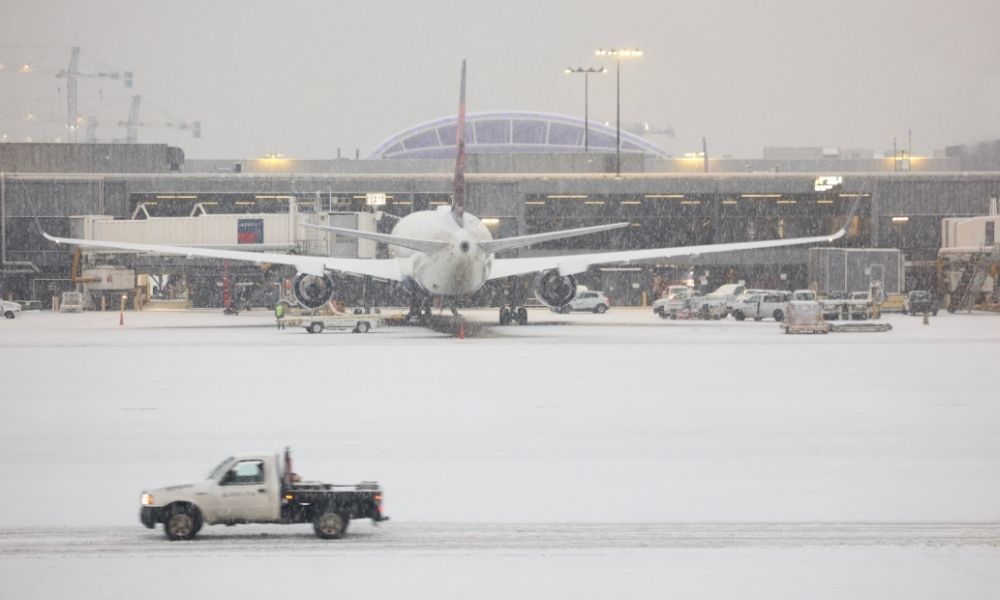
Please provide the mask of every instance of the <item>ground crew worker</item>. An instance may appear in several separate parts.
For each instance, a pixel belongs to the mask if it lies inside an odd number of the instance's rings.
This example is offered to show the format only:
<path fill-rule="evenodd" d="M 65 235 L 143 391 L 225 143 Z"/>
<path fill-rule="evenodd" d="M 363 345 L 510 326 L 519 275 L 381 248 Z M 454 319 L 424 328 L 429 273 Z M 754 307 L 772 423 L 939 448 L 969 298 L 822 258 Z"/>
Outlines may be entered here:
<path fill-rule="evenodd" d="M 277 327 L 279 330 L 284 329 L 285 306 L 282 302 L 275 305 L 275 315 L 277 323 Z"/>

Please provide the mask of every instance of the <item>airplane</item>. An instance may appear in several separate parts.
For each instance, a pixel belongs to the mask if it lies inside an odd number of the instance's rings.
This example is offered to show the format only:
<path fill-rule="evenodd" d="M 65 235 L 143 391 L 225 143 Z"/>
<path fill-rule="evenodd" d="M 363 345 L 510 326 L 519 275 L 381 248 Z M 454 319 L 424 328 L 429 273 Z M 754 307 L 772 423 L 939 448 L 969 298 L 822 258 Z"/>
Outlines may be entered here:
<path fill-rule="evenodd" d="M 519 258 L 496 258 L 496 253 L 549 241 L 613 230 L 629 226 L 626 222 L 495 239 L 479 218 L 465 210 L 465 110 L 466 62 L 462 60 L 456 139 L 457 146 L 452 204 L 432 210 L 416 211 L 400 219 L 389 234 L 302 223 L 303 227 L 330 232 L 341 236 L 388 243 L 390 258 L 362 259 L 231 250 L 54 237 L 42 231 L 45 238 L 55 243 L 120 250 L 276 264 L 292 266 L 298 271 L 291 290 L 297 302 L 305 308 L 317 309 L 332 299 L 335 287 L 329 273 L 336 272 L 403 283 L 416 292 L 408 317 L 429 317 L 432 298 L 465 296 L 475 293 L 489 281 L 535 273 L 535 296 L 544 305 L 558 309 L 573 300 L 577 291 L 575 276 L 596 265 L 624 264 L 640 261 L 723 252 L 831 242 L 844 236 L 859 203 L 855 201 L 844 226 L 831 235 L 734 243 Z M 527 323 L 527 309 L 513 305 L 500 308 L 500 324 Z"/>

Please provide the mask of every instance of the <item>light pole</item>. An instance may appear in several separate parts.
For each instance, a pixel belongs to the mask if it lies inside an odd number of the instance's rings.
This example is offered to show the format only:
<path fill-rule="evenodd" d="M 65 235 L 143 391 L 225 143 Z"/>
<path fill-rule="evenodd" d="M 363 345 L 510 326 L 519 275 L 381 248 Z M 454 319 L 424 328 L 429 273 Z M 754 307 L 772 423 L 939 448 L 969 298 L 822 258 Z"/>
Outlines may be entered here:
<path fill-rule="evenodd" d="M 575 68 L 569 67 L 564 70 L 566 74 L 580 73 L 584 74 L 585 78 L 585 134 L 584 138 L 585 148 L 585 153 L 589 153 L 589 111 L 588 107 L 589 87 L 589 75 L 592 73 L 606 73 L 608 69 L 603 68 L 588 67 L 590 68 L 579 67 Z"/>
<path fill-rule="evenodd" d="M 612 49 L 598 49 L 594 54 L 598 56 L 611 56 L 615 57 L 616 63 L 616 176 L 620 176 L 620 159 L 621 153 L 620 130 L 620 72 L 621 58 L 636 57 L 641 57 L 643 53 L 640 49 Z"/>

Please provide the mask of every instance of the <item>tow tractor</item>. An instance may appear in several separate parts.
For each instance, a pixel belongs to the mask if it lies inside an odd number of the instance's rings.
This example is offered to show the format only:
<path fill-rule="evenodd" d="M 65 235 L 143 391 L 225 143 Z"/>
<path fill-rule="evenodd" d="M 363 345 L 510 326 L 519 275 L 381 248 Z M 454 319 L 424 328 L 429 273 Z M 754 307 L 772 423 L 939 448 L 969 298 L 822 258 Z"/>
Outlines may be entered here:
<path fill-rule="evenodd" d="M 206 478 L 198 482 L 152 489 L 141 493 L 140 522 L 150 529 L 163 522 L 166 537 L 171 540 L 187 540 L 193 538 L 204 525 L 230 525 L 256 523 L 291 524 L 312 523 L 317 536 L 323 539 L 337 539 L 343 536 L 351 519 L 370 519 L 375 523 L 388 520 L 383 511 L 383 492 L 377 482 L 363 482 L 353 485 L 342 485 L 302 480 L 293 470 L 290 450 L 286 448 L 283 455 L 253 454 L 226 458 L 211 471 Z"/>

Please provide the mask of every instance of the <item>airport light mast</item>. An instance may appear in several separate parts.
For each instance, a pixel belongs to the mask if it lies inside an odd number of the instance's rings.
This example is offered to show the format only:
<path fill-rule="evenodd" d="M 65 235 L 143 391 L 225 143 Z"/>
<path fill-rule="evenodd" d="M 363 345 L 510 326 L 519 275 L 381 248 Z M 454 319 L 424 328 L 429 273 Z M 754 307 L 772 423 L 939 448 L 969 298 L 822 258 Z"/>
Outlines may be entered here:
<path fill-rule="evenodd" d="M 589 75 L 593 73 L 598 73 L 602 74 L 607 72 L 606 67 L 599 68 L 591 67 L 587 68 L 581 67 L 572 68 L 567 66 L 564 73 L 571 74 L 584 74 L 585 84 L 585 133 L 584 137 L 585 153 L 589 153 Z"/>
<path fill-rule="evenodd" d="M 644 53 L 638 49 L 612 49 L 598 49 L 595 53 L 596 56 L 613 56 L 616 61 L 616 177 L 620 177 L 621 142 L 620 137 L 621 128 L 620 113 L 620 67 L 622 58 L 641 57 Z"/>

